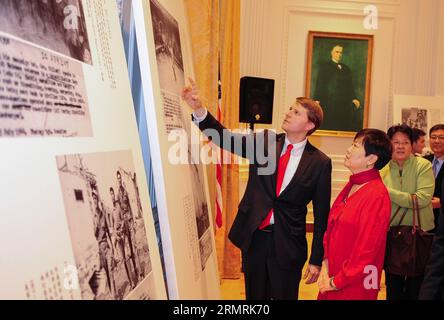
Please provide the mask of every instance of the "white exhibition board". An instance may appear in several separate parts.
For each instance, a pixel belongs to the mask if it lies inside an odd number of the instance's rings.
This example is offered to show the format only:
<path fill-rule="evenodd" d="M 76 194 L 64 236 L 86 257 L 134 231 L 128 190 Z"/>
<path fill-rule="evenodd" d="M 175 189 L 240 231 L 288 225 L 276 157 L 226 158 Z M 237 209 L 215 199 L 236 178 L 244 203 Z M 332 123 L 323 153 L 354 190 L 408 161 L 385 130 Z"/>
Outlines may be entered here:
<path fill-rule="evenodd" d="M 144 97 L 147 115 L 147 120 L 156 190 L 169 297 L 173 299 L 220 299 L 219 280 L 213 230 L 208 193 L 208 186 L 204 168 L 195 153 L 188 154 L 192 149 L 185 138 L 185 152 L 175 149 L 179 139 L 174 130 L 184 130 L 189 135 L 193 127 L 188 108 L 183 107 L 183 103 L 180 98 L 180 93 L 187 77 L 193 74 L 190 46 L 190 40 L 183 1 L 173 0 L 135 0 L 133 4 L 133 8 Z M 191 156 L 198 164 L 175 164 L 177 152 L 181 154 L 186 162 Z"/>
<path fill-rule="evenodd" d="M 108 0 L 29 1 L 15 0 L 0 0 L 0 193 L 0 244 L 0 299 L 166 299 L 166 295 L 137 128 L 129 84 L 116 3 Z M 111 198 L 110 188 L 114 189 L 115 199 Z"/>
<path fill-rule="evenodd" d="M 404 123 L 412 127 L 416 127 L 422 129 L 426 132 L 426 139 L 428 142 L 428 134 L 431 127 L 437 124 L 444 123 L 444 96 L 425 96 L 403 95 L 394 95 L 393 106 L 393 123 Z"/>

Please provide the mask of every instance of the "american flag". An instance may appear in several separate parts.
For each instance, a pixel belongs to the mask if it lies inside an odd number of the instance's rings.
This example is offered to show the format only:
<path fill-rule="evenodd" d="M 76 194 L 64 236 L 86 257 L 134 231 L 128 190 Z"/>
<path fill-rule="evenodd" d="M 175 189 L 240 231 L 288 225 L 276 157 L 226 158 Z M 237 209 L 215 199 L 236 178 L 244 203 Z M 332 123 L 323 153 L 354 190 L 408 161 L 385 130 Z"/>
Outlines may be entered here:
<path fill-rule="evenodd" d="M 222 150 L 217 148 L 217 153 L 216 176 L 216 224 L 218 228 L 222 228 L 222 212 L 223 208 L 222 193 L 222 169 L 221 162 Z M 221 82 L 219 79 L 218 88 L 218 99 L 217 120 L 222 123 L 221 95 Z"/>

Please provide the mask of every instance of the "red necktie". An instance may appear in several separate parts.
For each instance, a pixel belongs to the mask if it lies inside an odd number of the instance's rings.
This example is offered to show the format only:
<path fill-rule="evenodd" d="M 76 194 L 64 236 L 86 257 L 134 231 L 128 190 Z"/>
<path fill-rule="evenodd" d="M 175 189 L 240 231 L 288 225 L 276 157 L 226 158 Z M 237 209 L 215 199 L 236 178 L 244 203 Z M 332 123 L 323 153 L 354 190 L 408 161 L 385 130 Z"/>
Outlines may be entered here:
<path fill-rule="evenodd" d="M 278 197 L 280 193 L 285 174 L 286 169 L 291 155 L 291 150 L 293 149 L 293 145 L 289 144 L 285 153 L 285 154 L 281 156 L 279 160 L 277 177 L 276 192 L 276 196 Z M 273 214 L 273 209 L 271 209 L 269 213 L 265 219 L 264 219 L 259 227 L 261 230 L 270 225 L 270 221 Z"/>

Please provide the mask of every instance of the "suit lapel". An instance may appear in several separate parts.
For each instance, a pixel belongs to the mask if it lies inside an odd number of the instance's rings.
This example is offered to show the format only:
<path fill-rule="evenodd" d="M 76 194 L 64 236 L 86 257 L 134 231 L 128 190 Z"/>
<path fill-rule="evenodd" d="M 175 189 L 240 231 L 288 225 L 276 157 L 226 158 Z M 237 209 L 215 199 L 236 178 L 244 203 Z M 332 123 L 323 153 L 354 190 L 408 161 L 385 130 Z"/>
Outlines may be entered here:
<path fill-rule="evenodd" d="M 441 179 L 444 174 L 444 163 L 443 163 L 436 177 L 435 181 Z"/>
<path fill-rule="evenodd" d="M 281 196 L 283 195 L 291 189 L 299 178 L 300 179 L 303 175 L 303 174 L 306 170 L 310 164 L 312 160 L 312 148 L 311 144 L 307 141 L 307 143 L 302 154 L 302 156 L 295 173 L 290 182 L 280 195 Z"/>

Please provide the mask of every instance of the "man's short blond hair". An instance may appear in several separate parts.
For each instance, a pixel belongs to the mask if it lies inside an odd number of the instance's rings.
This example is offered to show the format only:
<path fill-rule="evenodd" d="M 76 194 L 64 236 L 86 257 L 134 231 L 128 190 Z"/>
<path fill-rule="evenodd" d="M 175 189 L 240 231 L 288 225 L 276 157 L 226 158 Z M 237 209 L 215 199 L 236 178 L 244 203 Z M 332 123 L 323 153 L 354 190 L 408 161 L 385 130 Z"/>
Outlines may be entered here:
<path fill-rule="evenodd" d="M 308 136 L 315 132 L 321 125 L 323 121 L 324 115 L 322 108 L 319 103 L 319 102 L 314 100 L 310 98 L 302 97 L 297 97 L 296 102 L 302 106 L 307 112 L 308 120 L 314 124 L 314 128 L 307 132 Z"/>

